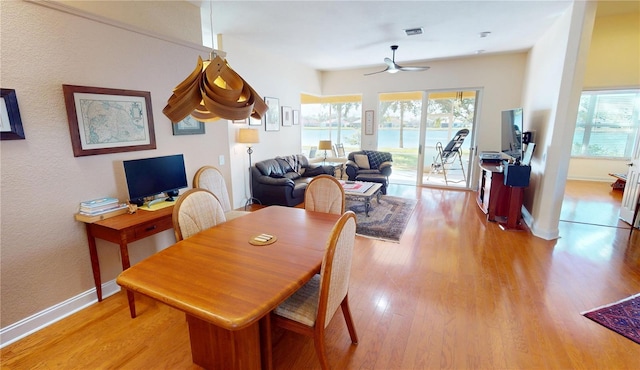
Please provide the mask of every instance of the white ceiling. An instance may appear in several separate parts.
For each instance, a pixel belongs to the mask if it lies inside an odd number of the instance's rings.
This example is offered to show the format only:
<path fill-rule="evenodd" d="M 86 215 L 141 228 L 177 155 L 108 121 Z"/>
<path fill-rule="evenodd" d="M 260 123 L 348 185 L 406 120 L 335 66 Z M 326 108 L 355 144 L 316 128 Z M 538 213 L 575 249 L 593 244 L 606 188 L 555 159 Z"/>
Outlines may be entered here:
<path fill-rule="evenodd" d="M 393 56 L 389 46 L 397 43 L 396 62 L 401 65 L 426 64 L 429 60 L 474 55 L 481 49 L 485 53 L 501 53 L 529 49 L 569 7 L 572 0 L 510 0 L 492 1 L 486 0 L 398 1 L 223 1 L 201 2 L 209 17 L 203 21 L 205 29 L 212 23 L 215 33 L 234 37 L 252 45 L 297 61 L 318 70 L 333 70 L 363 67 L 385 67 L 383 58 Z M 415 36 L 407 36 L 403 29 L 422 27 L 424 34 Z M 482 38 L 480 32 L 492 32 L 489 36 Z"/>

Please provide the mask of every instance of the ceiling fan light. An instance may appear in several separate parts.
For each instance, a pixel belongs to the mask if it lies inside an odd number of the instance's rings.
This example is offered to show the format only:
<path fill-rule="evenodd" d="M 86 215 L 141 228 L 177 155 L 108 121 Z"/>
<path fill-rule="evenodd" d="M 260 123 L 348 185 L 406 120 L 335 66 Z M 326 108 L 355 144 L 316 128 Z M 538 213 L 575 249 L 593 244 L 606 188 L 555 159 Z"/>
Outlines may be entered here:
<path fill-rule="evenodd" d="M 398 72 L 400 70 L 396 69 L 389 69 L 388 72 L 393 74 Z"/>

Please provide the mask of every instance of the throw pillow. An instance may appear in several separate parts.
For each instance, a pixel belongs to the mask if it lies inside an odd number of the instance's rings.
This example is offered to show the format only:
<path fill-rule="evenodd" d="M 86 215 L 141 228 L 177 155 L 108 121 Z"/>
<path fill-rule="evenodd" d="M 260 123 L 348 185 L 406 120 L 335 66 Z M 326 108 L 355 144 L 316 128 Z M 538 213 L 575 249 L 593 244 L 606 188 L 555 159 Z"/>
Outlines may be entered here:
<path fill-rule="evenodd" d="M 370 169 L 369 160 L 367 155 L 361 154 L 354 154 L 354 159 L 359 168 L 366 169 Z"/>

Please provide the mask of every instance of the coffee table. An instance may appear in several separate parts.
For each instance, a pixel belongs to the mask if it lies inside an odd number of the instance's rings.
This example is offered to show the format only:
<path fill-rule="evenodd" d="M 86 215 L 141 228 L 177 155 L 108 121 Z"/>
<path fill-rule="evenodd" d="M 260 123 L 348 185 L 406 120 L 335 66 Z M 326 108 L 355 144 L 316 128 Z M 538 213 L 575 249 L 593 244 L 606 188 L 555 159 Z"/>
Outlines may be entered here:
<path fill-rule="evenodd" d="M 354 182 L 340 181 L 345 191 L 345 198 L 347 199 L 364 202 L 365 210 L 365 216 L 369 218 L 369 212 L 371 205 L 371 200 L 374 196 L 379 204 L 380 199 L 382 184 L 378 183 L 357 181 Z"/>

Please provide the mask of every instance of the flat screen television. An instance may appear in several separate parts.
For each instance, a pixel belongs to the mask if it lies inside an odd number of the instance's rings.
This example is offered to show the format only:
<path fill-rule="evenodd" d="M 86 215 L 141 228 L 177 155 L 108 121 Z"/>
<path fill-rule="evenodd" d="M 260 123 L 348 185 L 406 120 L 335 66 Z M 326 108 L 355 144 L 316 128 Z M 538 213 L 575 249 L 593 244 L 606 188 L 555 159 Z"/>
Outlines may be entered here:
<path fill-rule="evenodd" d="M 172 197 L 178 195 L 179 190 L 188 186 L 184 162 L 184 158 L 182 154 L 123 161 L 125 173 L 129 194 L 130 202 L 140 206 L 144 204 L 144 198 L 153 196 L 164 193 L 167 195 L 166 201 L 174 201 Z"/>
<path fill-rule="evenodd" d="M 523 108 L 516 108 L 513 109 L 502 111 L 501 120 L 501 151 L 515 159 L 517 163 L 522 160 L 523 154 L 523 144 L 522 140 L 523 134 Z"/>

